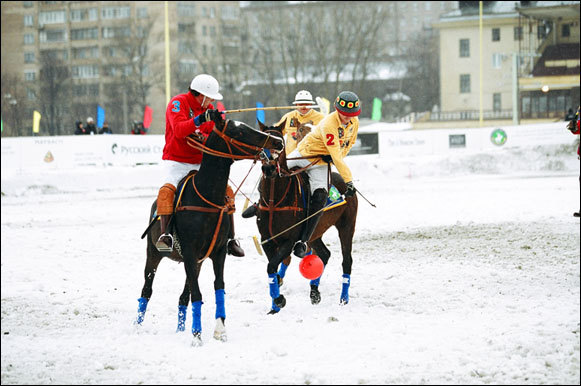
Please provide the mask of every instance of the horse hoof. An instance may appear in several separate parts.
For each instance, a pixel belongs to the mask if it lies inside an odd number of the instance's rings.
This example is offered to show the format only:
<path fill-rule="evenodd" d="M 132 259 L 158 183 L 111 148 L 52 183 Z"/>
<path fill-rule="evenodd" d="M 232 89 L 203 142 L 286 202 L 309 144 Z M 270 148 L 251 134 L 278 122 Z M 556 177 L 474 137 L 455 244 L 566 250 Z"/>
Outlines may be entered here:
<path fill-rule="evenodd" d="M 278 298 L 274 299 L 274 303 L 277 307 L 282 308 L 286 305 L 286 300 L 284 296 L 282 295 L 281 294 Z"/>
<path fill-rule="evenodd" d="M 201 332 L 197 332 L 193 334 L 192 344 L 191 342 L 192 347 L 199 347 L 203 345 L 202 339 L 201 336 Z"/>
<path fill-rule="evenodd" d="M 340 300 L 340 304 L 341 306 L 346 305 L 348 304 L 349 300 L 344 298 L 341 298 Z"/>
<path fill-rule="evenodd" d="M 266 314 L 269 315 L 273 315 L 278 313 L 279 312 L 273 309 L 272 309 Z"/>
<path fill-rule="evenodd" d="M 221 318 L 217 318 L 216 326 L 215 328 L 214 335 L 214 339 L 218 340 L 219 341 L 225 342 L 227 341 L 227 337 L 224 323 L 222 319 Z"/>
<path fill-rule="evenodd" d="M 319 304 L 321 300 L 321 296 L 319 291 L 316 289 L 311 289 L 310 296 L 311 302 L 313 305 L 318 304 Z"/>

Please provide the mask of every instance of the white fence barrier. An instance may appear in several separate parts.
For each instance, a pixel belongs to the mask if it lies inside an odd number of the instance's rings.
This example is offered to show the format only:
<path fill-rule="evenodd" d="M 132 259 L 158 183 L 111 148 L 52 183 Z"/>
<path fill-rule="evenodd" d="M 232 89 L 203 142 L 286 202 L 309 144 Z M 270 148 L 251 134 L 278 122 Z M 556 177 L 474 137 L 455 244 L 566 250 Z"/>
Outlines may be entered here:
<path fill-rule="evenodd" d="M 409 130 L 409 124 L 398 124 L 376 123 L 361 128 L 360 132 L 365 141 L 358 141 L 353 148 L 353 154 L 379 153 L 379 157 L 412 157 L 420 155 L 441 154 L 463 151 L 475 152 L 502 147 L 525 147 L 550 144 L 571 144 L 576 138 L 565 128 L 566 122 L 521 126 L 453 129 Z M 30 170 L 70 169 L 88 165 L 95 166 L 127 166 L 143 164 L 156 164 L 160 162 L 165 141 L 163 135 L 86 135 L 80 136 L 31 137 L 1 138 L 1 164 L 2 172 L 19 172 Z M 377 134 L 377 142 L 374 146 L 373 135 Z"/>

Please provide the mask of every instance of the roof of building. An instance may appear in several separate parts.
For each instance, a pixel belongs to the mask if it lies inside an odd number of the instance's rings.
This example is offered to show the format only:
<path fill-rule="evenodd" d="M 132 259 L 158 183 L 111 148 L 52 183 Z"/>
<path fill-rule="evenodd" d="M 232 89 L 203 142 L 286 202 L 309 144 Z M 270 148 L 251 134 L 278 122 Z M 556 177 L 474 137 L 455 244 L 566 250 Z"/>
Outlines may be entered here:
<path fill-rule="evenodd" d="M 544 76 L 567 75 L 575 75 L 580 73 L 580 51 L 578 43 L 568 44 L 560 44 L 548 46 L 544 51 L 541 57 L 536 64 L 532 72 L 533 76 Z"/>

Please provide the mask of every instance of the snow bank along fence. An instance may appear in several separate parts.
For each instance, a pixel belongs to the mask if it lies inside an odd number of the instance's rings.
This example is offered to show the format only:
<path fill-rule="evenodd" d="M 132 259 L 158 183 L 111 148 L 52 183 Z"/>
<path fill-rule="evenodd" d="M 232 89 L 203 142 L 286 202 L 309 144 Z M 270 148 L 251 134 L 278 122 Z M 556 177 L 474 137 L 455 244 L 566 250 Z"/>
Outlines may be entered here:
<path fill-rule="evenodd" d="M 577 139 L 565 128 L 566 122 L 521 126 L 454 129 L 409 130 L 410 125 L 405 123 L 396 124 L 376 123 L 360 128 L 357 142 L 352 149 L 350 155 L 376 154 L 380 157 L 413 157 L 419 155 L 442 154 L 461 151 L 476 152 L 505 147 L 526 147 L 550 144 L 570 144 Z M 9 171 L 69 169 L 81 166 L 132 166 L 146 164 L 156 164 L 160 162 L 165 141 L 163 135 L 113 135 L 34 137 L 1 138 L 1 169 Z"/>

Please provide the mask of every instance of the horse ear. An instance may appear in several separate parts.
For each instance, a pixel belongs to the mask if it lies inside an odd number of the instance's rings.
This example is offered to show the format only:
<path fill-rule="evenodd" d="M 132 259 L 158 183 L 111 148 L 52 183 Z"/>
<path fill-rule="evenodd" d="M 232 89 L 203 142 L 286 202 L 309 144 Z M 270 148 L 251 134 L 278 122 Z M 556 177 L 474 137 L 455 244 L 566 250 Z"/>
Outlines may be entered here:
<path fill-rule="evenodd" d="M 259 126 L 259 127 L 261 131 L 264 131 L 268 128 L 258 119 L 257 119 Z"/>
<path fill-rule="evenodd" d="M 286 119 L 283 121 L 282 121 L 280 125 L 274 127 L 279 131 L 282 132 L 282 131 L 284 128 L 286 124 Z"/>

